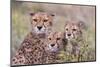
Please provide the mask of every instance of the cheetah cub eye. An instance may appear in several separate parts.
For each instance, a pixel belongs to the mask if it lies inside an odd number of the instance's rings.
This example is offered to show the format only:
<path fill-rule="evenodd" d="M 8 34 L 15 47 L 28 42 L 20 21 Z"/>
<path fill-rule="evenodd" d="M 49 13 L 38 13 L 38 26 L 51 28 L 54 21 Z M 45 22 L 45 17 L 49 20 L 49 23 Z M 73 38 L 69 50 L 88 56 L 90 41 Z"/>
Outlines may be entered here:
<path fill-rule="evenodd" d="M 53 32 L 49 34 L 45 42 L 46 42 L 45 50 L 48 52 L 57 52 L 63 48 L 63 36 L 64 38 L 63 33 L 59 32 Z"/>

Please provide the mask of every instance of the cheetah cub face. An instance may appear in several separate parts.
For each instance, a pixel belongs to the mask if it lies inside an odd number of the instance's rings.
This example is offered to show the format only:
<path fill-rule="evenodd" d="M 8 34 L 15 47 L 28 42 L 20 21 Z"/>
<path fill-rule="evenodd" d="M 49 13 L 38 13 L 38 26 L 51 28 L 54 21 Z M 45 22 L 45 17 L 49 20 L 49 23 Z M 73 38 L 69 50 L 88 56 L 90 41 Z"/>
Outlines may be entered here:
<path fill-rule="evenodd" d="M 78 39 L 76 38 L 81 37 L 82 33 L 82 28 L 84 28 L 84 23 L 81 21 L 67 21 L 66 25 L 65 26 L 65 35 L 66 39 L 70 40 L 74 39 Z"/>
<path fill-rule="evenodd" d="M 37 12 L 39 13 L 30 13 L 31 17 L 32 31 L 36 33 L 37 34 L 47 33 L 51 28 L 52 27 L 53 17 L 55 15 L 51 14 L 50 14 L 42 12 Z"/>
<path fill-rule="evenodd" d="M 45 50 L 48 52 L 57 52 L 63 48 L 63 33 L 59 32 L 53 32 L 49 34 L 47 38 L 46 43 Z"/>

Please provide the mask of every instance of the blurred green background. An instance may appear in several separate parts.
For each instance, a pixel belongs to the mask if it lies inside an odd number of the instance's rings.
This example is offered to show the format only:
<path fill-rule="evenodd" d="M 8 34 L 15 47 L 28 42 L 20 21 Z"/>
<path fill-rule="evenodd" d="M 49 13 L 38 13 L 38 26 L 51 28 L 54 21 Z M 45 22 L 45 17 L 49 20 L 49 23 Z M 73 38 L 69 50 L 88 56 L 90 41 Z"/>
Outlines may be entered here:
<path fill-rule="evenodd" d="M 12 49 L 11 47 L 12 51 L 12 55 L 15 54 L 16 50 L 18 49 L 21 44 L 21 43 L 24 39 L 24 38 L 31 30 L 30 20 L 30 16 L 29 13 L 34 12 L 46 12 L 55 14 L 54 22 L 53 25 L 54 23 L 53 29 L 57 31 L 63 31 L 64 29 L 64 25 L 66 21 L 66 20 L 70 20 L 70 19 L 74 20 L 75 19 L 84 21 L 87 27 L 87 28 L 84 32 L 84 37 L 85 45 L 88 45 L 88 47 L 84 47 L 83 51 L 84 50 L 85 51 L 83 55 L 82 53 L 83 58 L 84 59 L 80 61 L 91 61 L 95 60 L 95 7 L 93 6 L 88 6 L 72 5 L 58 4 L 42 3 L 27 2 L 17 1 L 12 0 L 11 6 L 12 20 L 12 33 L 11 31 L 12 35 Z M 66 61 L 67 58 L 66 57 L 63 53 L 63 51 L 61 55 L 60 55 L 63 60 L 61 61 Z"/>

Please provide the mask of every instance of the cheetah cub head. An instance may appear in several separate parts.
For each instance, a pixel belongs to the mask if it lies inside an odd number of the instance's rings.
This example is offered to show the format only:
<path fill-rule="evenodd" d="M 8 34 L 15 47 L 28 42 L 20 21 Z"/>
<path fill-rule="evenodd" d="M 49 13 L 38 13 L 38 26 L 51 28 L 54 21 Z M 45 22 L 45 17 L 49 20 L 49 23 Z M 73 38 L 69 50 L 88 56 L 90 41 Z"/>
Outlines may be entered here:
<path fill-rule="evenodd" d="M 53 14 L 49 14 L 44 12 L 39 12 L 37 13 L 30 13 L 31 17 L 31 18 L 32 32 L 33 32 L 37 34 L 41 34 L 46 33 L 51 30 L 53 19 L 54 15 Z"/>
<path fill-rule="evenodd" d="M 86 28 L 85 27 L 84 22 L 80 21 L 67 21 L 66 25 L 65 26 L 65 38 L 68 40 L 76 39 L 80 37 L 81 37 L 82 33 L 82 29 Z"/>
<path fill-rule="evenodd" d="M 45 50 L 48 52 L 55 52 L 55 53 L 62 49 L 63 47 L 63 36 L 64 38 L 63 33 L 59 32 L 53 32 L 49 34 L 46 40 Z"/>

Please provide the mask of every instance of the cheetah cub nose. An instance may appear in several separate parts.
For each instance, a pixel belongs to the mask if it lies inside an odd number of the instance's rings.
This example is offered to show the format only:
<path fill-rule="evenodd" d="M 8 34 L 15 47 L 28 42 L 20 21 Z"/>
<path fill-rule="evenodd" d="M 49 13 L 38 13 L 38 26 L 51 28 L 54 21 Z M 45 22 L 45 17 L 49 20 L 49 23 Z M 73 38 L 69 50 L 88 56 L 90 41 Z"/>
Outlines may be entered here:
<path fill-rule="evenodd" d="M 56 45 L 55 44 L 51 44 L 52 47 Z"/>
<path fill-rule="evenodd" d="M 71 36 L 71 34 L 66 34 L 69 36 Z"/>
<path fill-rule="evenodd" d="M 37 26 L 38 30 L 41 30 L 42 28 L 42 26 Z"/>

